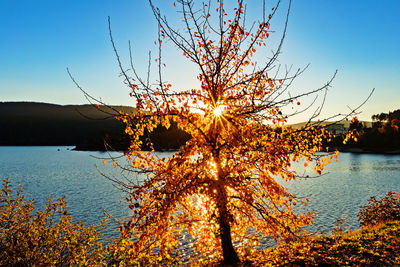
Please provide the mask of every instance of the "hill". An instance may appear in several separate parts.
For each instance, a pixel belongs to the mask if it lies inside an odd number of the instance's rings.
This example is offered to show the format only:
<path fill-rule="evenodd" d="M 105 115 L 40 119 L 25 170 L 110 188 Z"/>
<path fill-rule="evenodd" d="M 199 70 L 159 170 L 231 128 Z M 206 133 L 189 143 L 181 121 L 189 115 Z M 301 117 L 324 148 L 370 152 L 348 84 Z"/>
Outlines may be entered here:
<path fill-rule="evenodd" d="M 20 146 L 51 145 L 60 145 L 77 146 L 77 150 L 105 150 L 104 141 L 108 142 L 115 150 L 125 150 L 129 144 L 129 138 L 124 132 L 124 125 L 119 121 L 114 118 L 112 114 L 117 113 L 112 109 L 129 113 L 135 112 L 135 108 L 126 106 L 113 106 L 109 108 L 101 105 L 100 109 L 93 105 L 60 105 L 44 103 L 28 102 L 0 102 L 0 145 Z M 164 129 L 157 129 L 154 134 L 155 146 L 157 150 L 173 149 L 187 141 L 188 136 L 178 131 L 177 127 L 172 127 L 168 131 Z M 163 139 L 160 135 L 164 135 Z"/>

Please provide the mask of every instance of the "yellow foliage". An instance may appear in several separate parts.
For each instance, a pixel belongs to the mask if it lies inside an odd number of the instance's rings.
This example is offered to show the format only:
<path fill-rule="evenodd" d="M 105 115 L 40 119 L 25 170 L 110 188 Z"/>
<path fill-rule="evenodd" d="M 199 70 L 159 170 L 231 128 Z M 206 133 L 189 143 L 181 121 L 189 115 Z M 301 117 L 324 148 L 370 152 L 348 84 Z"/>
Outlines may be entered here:
<path fill-rule="evenodd" d="M 386 223 L 363 229 L 349 232 L 345 234 L 338 234 L 324 235 L 306 238 L 299 242 L 284 243 L 264 250 L 256 250 L 246 256 L 246 260 L 256 266 L 400 266 L 400 257 L 399 253 L 400 245 L 400 221 L 391 221 Z"/>
<path fill-rule="evenodd" d="M 161 53 L 156 61 L 159 66 L 159 79 L 154 84 L 141 77 L 134 71 L 132 78 L 120 67 L 136 103 L 136 112 L 132 114 L 120 114 L 118 118 L 126 124 L 126 131 L 131 137 L 131 148 L 126 154 L 133 172 L 145 176 L 145 181 L 125 184 L 131 190 L 127 199 L 133 215 L 120 227 L 122 239 L 129 240 L 114 247 L 114 253 L 123 259 L 126 253 L 139 262 L 148 262 L 147 257 L 158 255 L 155 259 L 183 255 L 181 243 L 189 242 L 194 253 L 205 257 L 223 259 L 225 264 L 236 264 L 248 245 L 258 245 L 263 236 L 271 236 L 277 240 L 292 239 L 301 232 L 302 226 L 312 224 L 312 214 L 295 214 L 292 208 L 296 203 L 295 196 L 282 186 L 279 180 L 293 180 L 300 176 L 291 168 L 294 162 L 303 160 L 315 164 L 315 170 L 318 175 L 333 157 L 327 158 L 317 152 L 327 151 L 326 142 L 333 137 L 320 123 L 307 123 L 299 130 L 286 125 L 291 112 L 285 112 L 285 106 L 297 108 L 304 97 L 322 92 L 329 87 L 329 83 L 322 88 L 296 95 L 288 94 L 288 89 L 299 72 L 292 76 L 287 73 L 273 72 L 273 64 L 279 52 L 268 59 L 266 66 L 258 66 L 254 56 L 257 50 L 269 44 L 270 20 L 274 12 L 249 28 L 245 25 L 245 6 L 242 0 L 237 2 L 232 16 L 228 16 L 222 1 L 212 1 L 201 4 L 200 8 L 195 7 L 195 1 L 183 0 L 178 2 L 182 12 L 184 28 L 182 32 L 170 26 L 150 0 L 151 6 L 159 24 L 159 48 L 161 52 L 162 38 L 169 38 L 190 62 L 194 63 L 200 71 L 198 75 L 199 88 L 186 90 L 178 89 L 163 80 Z M 145 138 L 159 125 L 168 126 L 172 119 L 180 129 L 193 137 L 170 158 L 159 158 L 156 154 L 141 151 L 144 144 L 152 147 L 150 138 Z M 207 5 L 214 5 L 219 18 L 216 26 L 209 19 L 210 9 Z"/>
<path fill-rule="evenodd" d="M 64 266 L 68 265 L 85 266 L 97 266 L 104 263 L 105 257 L 103 249 L 103 245 L 99 240 L 100 233 L 98 231 L 96 226 L 91 226 L 87 228 L 80 222 L 74 223 L 66 208 L 65 199 L 61 198 L 56 200 L 48 199 L 44 210 L 36 210 L 34 206 L 34 200 L 26 199 L 22 194 L 23 190 L 20 186 L 14 194 L 9 181 L 5 180 L 3 184 L 3 188 L 0 194 L 0 266 Z"/>

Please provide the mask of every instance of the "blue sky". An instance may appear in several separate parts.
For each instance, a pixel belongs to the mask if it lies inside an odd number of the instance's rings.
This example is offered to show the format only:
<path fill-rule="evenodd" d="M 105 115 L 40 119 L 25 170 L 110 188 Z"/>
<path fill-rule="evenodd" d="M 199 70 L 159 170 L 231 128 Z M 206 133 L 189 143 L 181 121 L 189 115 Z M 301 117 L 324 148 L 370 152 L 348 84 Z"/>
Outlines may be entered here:
<path fill-rule="evenodd" d="M 125 62 L 128 63 L 127 44 L 130 39 L 134 49 L 134 60 L 139 71 L 145 74 L 146 59 L 149 48 L 155 50 L 156 24 L 146 0 L 99 0 L 95 1 L 71 0 L 35 0 L 0 0 L 0 101 L 36 101 L 63 104 L 77 104 L 86 103 L 85 99 L 69 78 L 66 70 L 67 66 L 79 82 L 89 93 L 111 104 L 133 105 L 133 100 L 128 97 L 128 91 L 118 76 L 118 68 L 108 36 L 107 16 L 111 16 L 114 38 Z M 396 0 L 294 0 L 289 23 L 289 28 L 279 63 L 292 65 L 296 68 L 311 64 L 307 71 L 296 81 L 294 90 L 304 91 L 321 86 L 338 70 L 338 74 L 329 92 L 323 115 L 327 116 L 340 112 L 348 111 L 347 106 L 355 107 L 367 97 L 372 88 L 376 88 L 374 95 L 362 109 L 361 119 L 369 119 L 372 114 L 400 108 L 399 88 L 400 72 L 400 19 L 398 15 L 400 8 L 400 1 Z M 175 48 L 168 46 L 165 50 L 169 80 L 178 87 L 188 88 L 195 87 L 196 68 L 185 64 L 185 60 L 180 60 Z M 261 0 L 252 0 L 248 2 L 248 20 L 259 16 Z M 176 20 L 171 1 L 158 0 L 160 7 L 172 20 Z M 271 25 L 279 30 L 282 25 L 284 9 L 283 8 Z M 296 119 L 300 121 L 307 117 L 305 113 Z M 283 7 L 288 3 L 284 0 Z M 272 38 L 279 38 L 278 34 Z"/>

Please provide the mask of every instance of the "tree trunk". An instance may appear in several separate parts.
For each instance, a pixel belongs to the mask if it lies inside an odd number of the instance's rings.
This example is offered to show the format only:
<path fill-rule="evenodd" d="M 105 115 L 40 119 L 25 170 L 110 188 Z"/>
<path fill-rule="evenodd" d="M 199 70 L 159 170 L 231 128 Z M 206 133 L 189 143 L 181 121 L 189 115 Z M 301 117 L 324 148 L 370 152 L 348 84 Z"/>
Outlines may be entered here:
<path fill-rule="evenodd" d="M 219 220 L 220 228 L 220 233 L 221 243 L 223 254 L 223 264 L 226 265 L 230 265 L 234 266 L 238 264 L 240 261 L 238 256 L 234 248 L 232 243 L 231 232 L 231 228 L 229 222 L 224 217 L 226 216 L 220 216 Z"/>
<path fill-rule="evenodd" d="M 218 200 L 219 222 L 219 234 L 220 236 L 223 255 L 223 264 L 226 265 L 236 266 L 240 261 L 238 256 L 234 248 L 232 243 L 231 232 L 231 228 L 230 224 L 231 220 L 230 215 L 227 209 L 227 199 L 226 194 L 224 189 L 220 187 Z"/>
<path fill-rule="evenodd" d="M 217 194 L 216 202 L 219 215 L 218 221 L 219 223 L 219 233 L 223 255 L 223 265 L 236 266 L 240 261 L 240 260 L 233 246 L 232 242 L 231 231 L 231 226 L 232 218 L 227 208 L 228 199 L 227 198 L 227 194 L 224 182 L 224 177 L 220 162 L 219 161 L 219 154 L 218 152 L 214 155 L 217 171 L 217 180 L 215 185 L 218 193 Z"/>

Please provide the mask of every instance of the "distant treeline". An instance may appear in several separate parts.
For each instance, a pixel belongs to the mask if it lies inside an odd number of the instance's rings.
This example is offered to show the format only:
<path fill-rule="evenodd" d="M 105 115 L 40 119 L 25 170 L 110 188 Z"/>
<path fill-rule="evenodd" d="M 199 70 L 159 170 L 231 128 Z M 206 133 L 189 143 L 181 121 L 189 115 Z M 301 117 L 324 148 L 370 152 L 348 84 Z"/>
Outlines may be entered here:
<path fill-rule="evenodd" d="M 400 153 L 400 133 L 399 129 L 400 125 L 400 109 L 399 109 L 392 112 L 376 114 L 371 117 L 373 121 L 372 127 L 366 127 L 366 125 L 360 122 L 356 119 L 350 124 L 349 131 L 355 131 L 357 135 L 358 142 L 351 141 L 346 144 L 343 148 L 356 148 L 361 149 L 366 152 L 385 153 Z"/>
<path fill-rule="evenodd" d="M 129 137 L 125 132 L 125 125 L 114 118 L 115 110 L 130 113 L 135 112 L 134 107 L 119 106 L 106 107 L 102 106 L 99 108 L 93 105 L 59 105 L 43 103 L 25 102 L 0 102 L 0 145 L 21 146 L 49 145 L 56 146 L 76 146 L 78 150 L 106 150 L 105 142 L 114 150 L 126 150 L 130 144 Z M 170 129 L 158 128 L 150 135 L 156 150 L 162 150 L 177 149 L 189 139 L 189 135 L 181 131 L 173 124 Z"/>
<path fill-rule="evenodd" d="M 0 145 L 19 146 L 75 146 L 79 150 L 95 150 L 102 151 L 111 149 L 122 151 L 128 149 L 130 142 L 130 138 L 125 132 L 125 125 L 114 118 L 116 111 L 131 113 L 135 112 L 135 108 L 126 106 L 98 107 L 94 105 L 58 105 L 45 103 L 25 102 L 0 102 Z M 400 109 L 392 112 L 376 114 L 371 117 L 373 121 L 371 128 L 356 119 L 352 121 L 348 130 L 358 132 L 357 142 L 350 141 L 344 146 L 342 136 L 338 135 L 330 146 L 344 151 L 358 149 L 362 152 L 387 153 L 400 152 Z M 150 134 L 155 150 L 176 150 L 191 137 L 180 129 L 173 123 L 168 130 L 160 127 Z M 150 148 L 143 147 L 144 151 Z"/>

